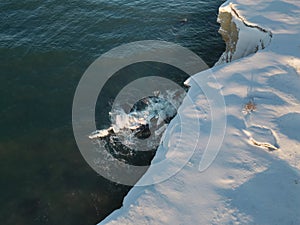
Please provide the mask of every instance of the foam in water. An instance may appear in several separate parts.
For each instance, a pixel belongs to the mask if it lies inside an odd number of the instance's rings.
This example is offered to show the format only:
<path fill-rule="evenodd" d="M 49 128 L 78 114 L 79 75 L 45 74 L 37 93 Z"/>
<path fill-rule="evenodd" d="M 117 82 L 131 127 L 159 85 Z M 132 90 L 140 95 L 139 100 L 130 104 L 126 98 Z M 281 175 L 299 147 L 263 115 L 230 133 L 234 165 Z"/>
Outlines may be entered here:
<path fill-rule="evenodd" d="M 166 129 L 167 125 L 176 114 L 179 106 L 183 99 L 185 92 L 181 93 L 178 91 L 167 91 L 164 95 L 156 93 L 152 96 L 142 99 L 134 105 L 129 113 L 127 113 L 121 108 L 117 108 L 109 113 L 111 122 L 111 126 L 107 129 L 97 130 L 88 135 L 90 139 L 101 139 L 114 145 L 118 142 L 130 148 L 137 150 L 141 150 L 141 146 L 140 144 L 142 139 L 144 144 L 143 147 L 145 147 L 152 150 L 158 147 L 162 135 Z"/>

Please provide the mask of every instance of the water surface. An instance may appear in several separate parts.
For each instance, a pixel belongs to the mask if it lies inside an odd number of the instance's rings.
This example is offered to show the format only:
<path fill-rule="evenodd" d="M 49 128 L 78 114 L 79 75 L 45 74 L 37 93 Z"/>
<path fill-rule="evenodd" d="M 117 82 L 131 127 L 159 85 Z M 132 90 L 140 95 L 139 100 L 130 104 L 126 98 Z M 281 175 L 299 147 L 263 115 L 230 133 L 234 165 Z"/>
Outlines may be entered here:
<path fill-rule="evenodd" d="M 0 220 L 2 224 L 11 225 L 24 224 L 29 225 L 40 224 L 69 224 L 73 225 L 94 224 L 104 218 L 115 209 L 120 207 L 124 196 L 129 191 L 130 187 L 114 184 L 97 175 L 86 163 L 77 148 L 72 132 L 71 115 L 73 95 L 80 78 L 89 65 L 99 56 L 112 48 L 128 42 L 153 39 L 174 42 L 186 47 L 195 52 L 210 66 L 217 61 L 224 49 L 224 45 L 217 31 L 219 26 L 216 22 L 218 7 L 224 0 L 211 1 L 207 0 L 173 0 L 161 1 L 139 0 L 135 1 L 119 0 L 108 1 L 104 0 L 47 0 L 43 1 L 27 0 L 1 0 L 0 5 L 0 123 Z M 107 118 L 99 116 L 96 124 L 107 124 Z M 99 114 L 107 115 L 109 108 L 107 104 Z M 187 22 L 180 22 L 186 18 Z"/>

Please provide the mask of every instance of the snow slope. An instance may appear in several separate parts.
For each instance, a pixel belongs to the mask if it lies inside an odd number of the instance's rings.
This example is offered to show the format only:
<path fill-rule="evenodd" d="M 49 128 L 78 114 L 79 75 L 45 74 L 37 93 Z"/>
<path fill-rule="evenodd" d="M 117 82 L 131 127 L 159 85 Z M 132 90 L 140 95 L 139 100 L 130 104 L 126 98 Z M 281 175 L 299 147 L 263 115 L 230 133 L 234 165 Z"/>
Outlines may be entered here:
<path fill-rule="evenodd" d="M 164 158 L 173 157 L 169 153 L 180 131 L 174 128 L 182 117 L 193 117 L 201 122 L 199 129 L 193 131 L 200 134 L 199 143 L 194 154 L 182 170 L 163 182 L 148 186 L 134 187 L 128 194 L 124 200 L 123 207 L 113 213 L 99 224 L 206 224 L 300 224 L 300 90 L 300 0 L 231 0 L 220 7 L 220 14 L 226 12 L 231 14 L 237 28 L 234 35 L 237 42 L 231 50 L 232 55 L 237 54 L 228 61 L 235 60 L 228 64 L 221 64 L 227 61 L 222 59 L 211 71 L 205 71 L 195 75 L 187 83 L 192 86 L 187 94 L 195 101 L 196 107 L 184 101 L 178 114 L 168 127 L 163 141 L 152 163 L 156 163 Z M 227 125 L 224 140 L 219 153 L 210 167 L 203 172 L 199 172 L 199 163 L 204 152 L 211 128 L 211 115 L 210 108 L 204 94 L 195 83 L 212 75 L 216 77 L 220 85 L 208 82 L 204 85 L 222 92 L 225 100 Z M 272 37 L 265 49 L 255 47 L 261 43 L 261 33 L 254 37 L 250 35 L 251 31 L 258 33 L 257 29 L 262 29 L 271 33 Z M 185 149 L 195 142 L 193 135 L 185 135 L 184 146 L 177 155 L 178 162 L 186 153 Z M 167 164 L 165 171 L 172 170 L 172 164 Z M 150 178 L 151 166 L 150 171 L 145 174 L 143 179 Z M 242 59 L 237 58 L 248 55 Z M 249 43 L 248 37 L 252 37 Z"/>

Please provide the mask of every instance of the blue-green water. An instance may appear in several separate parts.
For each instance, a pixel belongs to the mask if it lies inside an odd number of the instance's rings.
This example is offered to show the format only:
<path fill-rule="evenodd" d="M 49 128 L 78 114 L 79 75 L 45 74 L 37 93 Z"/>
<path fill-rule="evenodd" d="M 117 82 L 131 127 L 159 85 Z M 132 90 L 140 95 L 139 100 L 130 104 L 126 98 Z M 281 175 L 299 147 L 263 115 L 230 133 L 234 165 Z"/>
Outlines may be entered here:
<path fill-rule="evenodd" d="M 0 224 L 12 225 L 51 224 L 55 225 L 64 223 L 74 225 L 95 224 L 121 205 L 123 198 L 131 187 L 114 184 L 97 175 L 86 163 L 77 148 L 72 132 L 71 115 L 73 96 L 77 85 L 84 71 L 97 57 L 116 46 L 133 41 L 153 39 L 174 42 L 193 50 L 211 66 L 217 60 L 224 49 L 224 44 L 217 32 L 219 26 L 216 22 L 218 7 L 224 0 L 191 0 L 187 1 L 179 0 L 153 1 L 148 0 L 126 1 L 115 0 L 111 1 L 101 0 L 62 1 L 54 0 L 41 1 L 31 0 L 1 0 L 0 5 L 0 162 Z M 98 115 L 107 115 L 106 107 Z M 188 22 L 179 22 L 186 17 Z M 101 119 L 96 123 L 101 125 Z"/>

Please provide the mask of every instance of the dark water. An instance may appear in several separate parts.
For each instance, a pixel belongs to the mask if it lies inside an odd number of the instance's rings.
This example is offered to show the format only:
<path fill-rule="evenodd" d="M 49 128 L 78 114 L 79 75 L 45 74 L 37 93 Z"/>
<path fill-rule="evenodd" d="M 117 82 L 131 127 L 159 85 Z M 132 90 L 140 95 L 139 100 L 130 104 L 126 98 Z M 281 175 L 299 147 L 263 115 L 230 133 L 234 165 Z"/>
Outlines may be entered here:
<path fill-rule="evenodd" d="M 211 66 L 224 50 L 224 45 L 217 31 L 219 26 L 216 22 L 218 7 L 224 0 L 173 0 L 161 1 L 139 0 L 135 1 L 73 0 L 66 1 L 50 0 L 43 1 L 29 0 L 0 0 L 0 166 L 0 224 L 12 225 L 51 224 L 64 224 L 77 225 L 97 223 L 115 209 L 120 207 L 123 198 L 131 187 L 114 184 L 97 175 L 84 161 L 76 145 L 72 132 L 71 115 L 73 96 L 77 85 L 84 71 L 97 57 L 114 47 L 129 42 L 148 39 L 171 41 L 189 48 L 199 55 Z M 184 18 L 188 18 L 186 23 L 179 22 Z M 104 111 L 98 113 L 108 114 Z"/>

